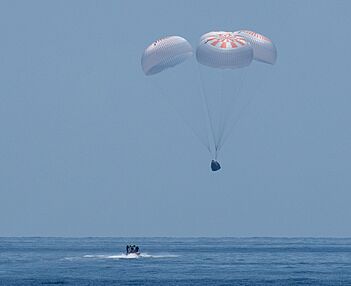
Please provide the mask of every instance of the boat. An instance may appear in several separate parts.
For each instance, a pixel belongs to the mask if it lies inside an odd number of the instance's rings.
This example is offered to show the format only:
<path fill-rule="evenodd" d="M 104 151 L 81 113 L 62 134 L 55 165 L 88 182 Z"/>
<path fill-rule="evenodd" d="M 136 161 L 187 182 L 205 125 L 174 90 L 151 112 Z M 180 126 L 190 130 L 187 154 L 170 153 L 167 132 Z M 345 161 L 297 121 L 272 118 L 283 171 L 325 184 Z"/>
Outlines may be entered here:
<path fill-rule="evenodd" d="M 128 256 L 139 256 L 140 254 L 140 252 L 129 252 L 125 254 Z"/>
<path fill-rule="evenodd" d="M 126 248 L 126 253 L 127 257 L 129 255 L 134 255 L 139 256 L 140 254 L 139 247 L 136 245 L 127 245 Z"/>

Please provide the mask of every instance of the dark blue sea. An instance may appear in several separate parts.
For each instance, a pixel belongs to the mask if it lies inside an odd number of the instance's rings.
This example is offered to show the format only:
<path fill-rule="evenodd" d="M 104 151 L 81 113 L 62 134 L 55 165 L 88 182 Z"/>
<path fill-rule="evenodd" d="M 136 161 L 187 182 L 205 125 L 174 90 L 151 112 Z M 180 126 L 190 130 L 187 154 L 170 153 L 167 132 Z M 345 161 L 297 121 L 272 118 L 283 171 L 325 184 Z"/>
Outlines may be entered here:
<path fill-rule="evenodd" d="M 351 239 L 315 238 L 0 238 L 0 285 L 334 285 L 351 285 Z M 130 243 L 137 244 L 142 249 L 139 258 L 135 255 L 128 256 L 124 254 L 125 246 Z"/>

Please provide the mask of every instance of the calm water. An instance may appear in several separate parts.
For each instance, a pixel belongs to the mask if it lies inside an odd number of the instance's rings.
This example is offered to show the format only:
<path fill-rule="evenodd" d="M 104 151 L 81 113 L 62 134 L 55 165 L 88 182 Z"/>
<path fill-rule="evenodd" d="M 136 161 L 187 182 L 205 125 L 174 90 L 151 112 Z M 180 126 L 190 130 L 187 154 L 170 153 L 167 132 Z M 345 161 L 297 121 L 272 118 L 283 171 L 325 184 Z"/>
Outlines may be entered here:
<path fill-rule="evenodd" d="M 351 285 L 351 239 L 301 238 L 166 238 L 137 238 L 133 239 L 119 238 L 0 238 L 0 285 Z M 135 243 L 141 247 L 142 257 L 128 257 L 123 254 L 126 243 Z"/>

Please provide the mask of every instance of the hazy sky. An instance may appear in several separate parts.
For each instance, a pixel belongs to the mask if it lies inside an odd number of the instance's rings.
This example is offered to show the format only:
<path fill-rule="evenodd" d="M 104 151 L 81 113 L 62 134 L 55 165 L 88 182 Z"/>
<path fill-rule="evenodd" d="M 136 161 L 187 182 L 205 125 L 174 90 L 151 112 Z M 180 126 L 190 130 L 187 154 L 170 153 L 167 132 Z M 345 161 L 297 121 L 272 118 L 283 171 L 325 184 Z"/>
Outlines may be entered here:
<path fill-rule="evenodd" d="M 0 236 L 284 236 L 351 236 L 350 220 L 351 216 L 351 142 L 350 53 L 351 1 L 115 1 L 25 1 L 1 0 L 0 8 Z M 167 35 L 181 35 L 195 45 L 201 34 L 213 30 L 237 30 L 242 28 L 255 30 L 272 38 L 278 48 L 278 61 L 274 67 L 255 64 L 248 78 L 245 93 L 257 95 L 233 131 L 220 155 L 222 170 L 214 174 L 209 169 L 211 156 L 165 100 L 153 88 L 153 84 L 140 70 L 140 57 L 145 47 L 157 38 Z M 201 118 L 194 110 L 194 118 Z"/>

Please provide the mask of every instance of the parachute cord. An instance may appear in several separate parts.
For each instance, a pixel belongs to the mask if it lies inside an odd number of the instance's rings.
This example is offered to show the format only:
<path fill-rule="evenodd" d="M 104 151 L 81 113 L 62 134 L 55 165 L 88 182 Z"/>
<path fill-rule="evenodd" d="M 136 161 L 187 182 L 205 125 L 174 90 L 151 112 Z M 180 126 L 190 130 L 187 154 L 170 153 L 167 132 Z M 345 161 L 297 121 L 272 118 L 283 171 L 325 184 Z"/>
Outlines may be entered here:
<path fill-rule="evenodd" d="M 241 119 L 242 115 L 247 109 L 253 100 L 255 98 L 256 94 L 254 94 L 250 96 L 249 100 L 241 110 L 236 118 L 234 122 L 230 127 L 228 131 L 229 131 L 224 137 L 221 146 L 220 144 L 220 148 L 222 147 L 229 137 L 229 136 L 231 132 L 230 132 L 236 125 L 239 121 Z"/>
<path fill-rule="evenodd" d="M 212 132 L 212 138 L 215 145 L 216 143 L 216 138 L 212 121 L 212 117 L 210 111 L 208 102 L 207 98 L 205 94 L 204 83 L 201 71 L 200 65 L 198 63 L 197 65 L 198 69 L 198 73 L 200 80 L 201 84 L 200 85 L 200 92 L 202 96 L 203 100 L 203 101 L 205 104 L 206 111 L 207 117 L 209 123 L 211 134 Z M 216 158 L 217 154 L 217 147 L 215 147 L 215 153 L 214 155 Z M 211 151 L 210 153 L 213 155 Z"/>
<path fill-rule="evenodd" d="M 226 116 L 225 112 L 224 107 L 225 109 L 224 102 L 224 70 L 221 71 L 221 75 L 220 90 L 221 90 L 220 95 L 220 104 L 219 108 L 220 114 L 219 126 L 218 131 L 219 129 L 218 139 L 215 145 L 216 149 L 216 154 L 218 150 L 219 152 L 219 147 L 221 139 L 223 135 L 225 122 L 224 120 L 225 114 Z"/>
<path fill-rule="evenodd" d="M 225 132 L 227 128 L 227 124 L 231 116 L 230 112 L 225 113 L 225 117 L 221 131 L 218 148 L 220 150 L 224 144 L 231 131 L 239 120 L 244 110 L 240 110 L 238 115 L 234 122 L 229 128 L 227 133 Z M 232 104 L 228 103 L 229 106 L 235 105 L 235 104 L 238 100 L 240 94 L 241 94 L 244 84 L 246 72 L 244 71 L 243 70 L 242 75 L 242 76 L 238 81 L 239 84 L 236 85 L 236 88 L 233 93 L 233 99 Z M 247 109 L 245 105 L 243 109 Z M 250 98 L 249 101 L 250 103 Z"/>
<path fill-rule="evenodd" d="M 208 151 L 211 155 L 212 153 L 209 141 L 207 137 L 207 141 L 202 138 L 199 134 L 193 127 L 176 108 L 172 105 L 170 100 L 167 95 L 167 93 L 163 90 L 159 84 L 155 82 L 155 86 L 157 86 L 158 90 L 163 98 L 166 98 L 166 100 L 168 104 L 174 112 L 178 114 L 178 115 L 182 120 L 190 129 L 193 133 L 195 135 Z"/>
<path fill-rule="evenodd" d="M 243 85 L 242 82 L 239 81 L 240 83 L 236 85 L 236 87 L 234 91 L 233 90 L 232 98 L 233 98 L 232 102 L 229 102 L 228 105 L 233 106 L 234 110 L 237 103 L 240 92 L 241 94 L 241 89 Z M 225 115 L 224 123 L 222 127 L 221 134 L 221 136 L 219 144 L 220 147 L 218 148 L 221 148 L 223 144 L 221 142 L 224 136 L 225 132 L 227 128 L 228 122 L 229 122 L 231 117 L 231 114 L 228 110 L 227 113 Z M 235 115 L 235 112 L 234 113 Z"/>

